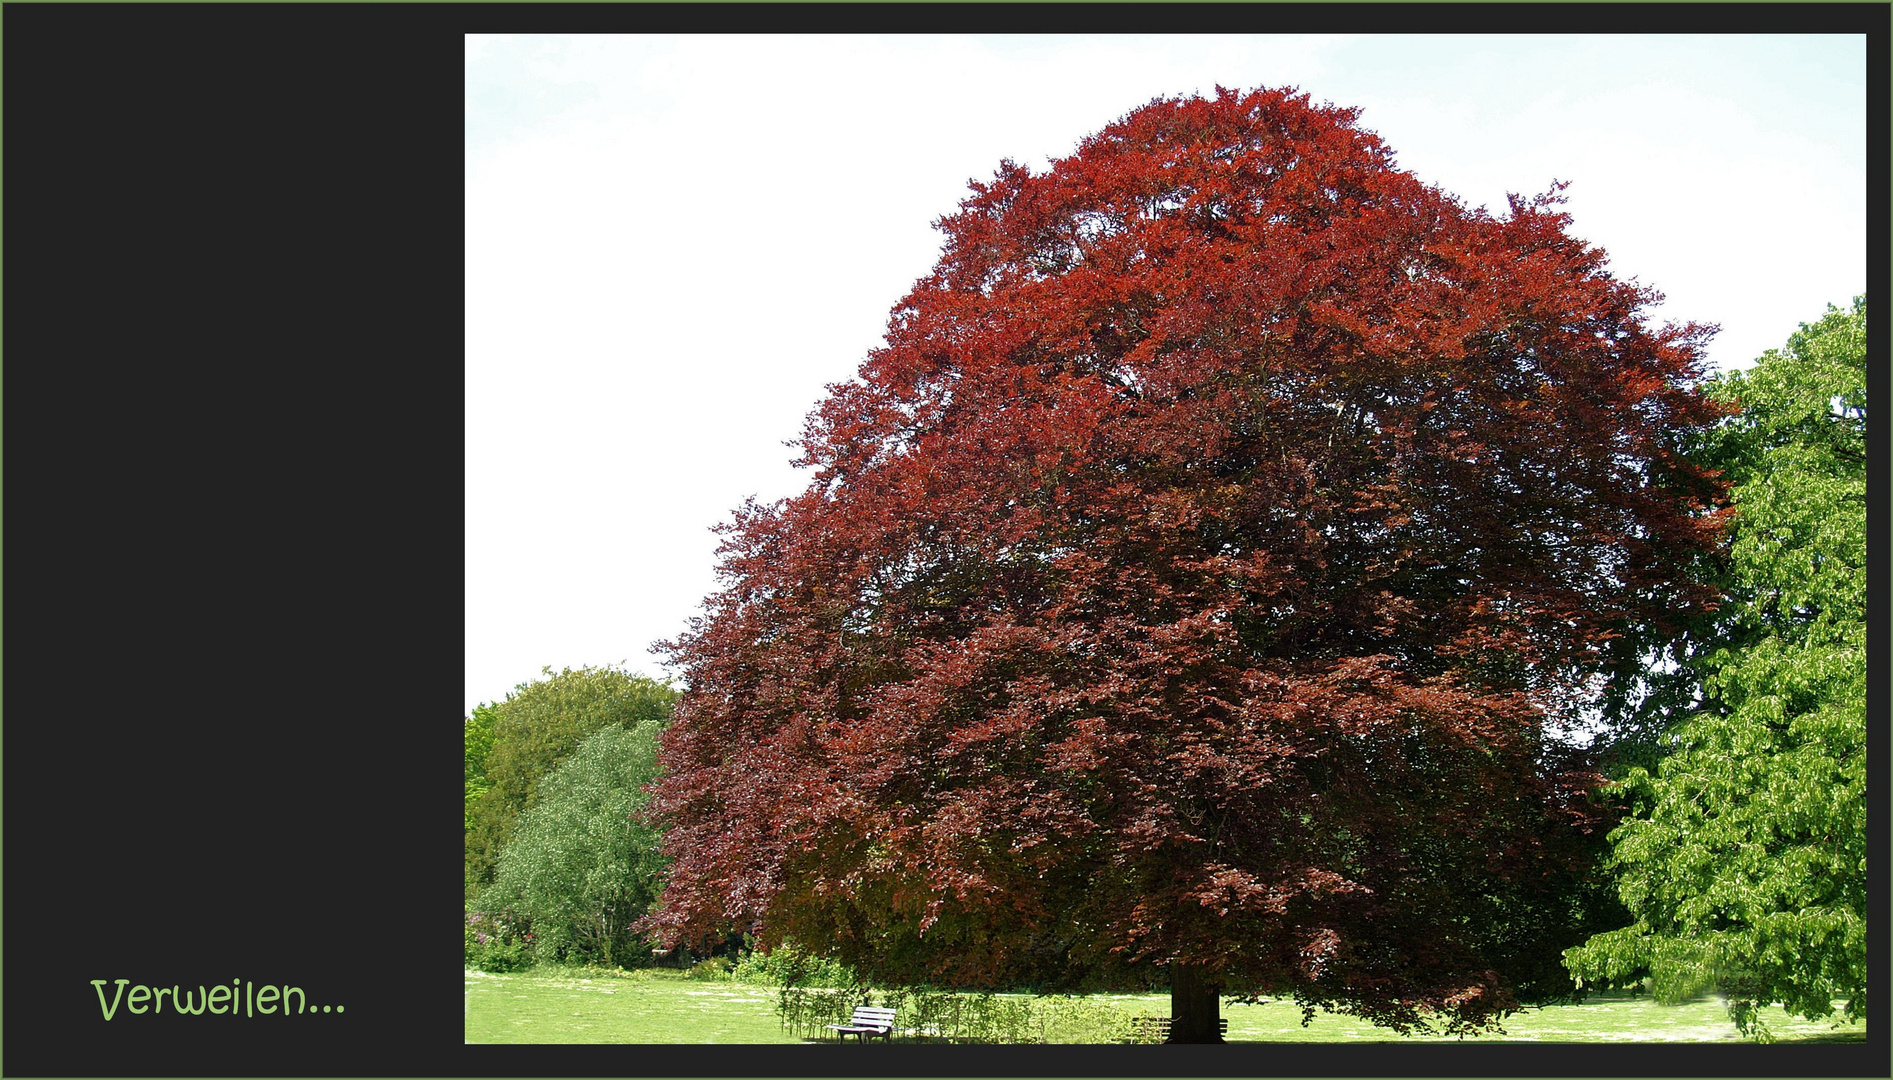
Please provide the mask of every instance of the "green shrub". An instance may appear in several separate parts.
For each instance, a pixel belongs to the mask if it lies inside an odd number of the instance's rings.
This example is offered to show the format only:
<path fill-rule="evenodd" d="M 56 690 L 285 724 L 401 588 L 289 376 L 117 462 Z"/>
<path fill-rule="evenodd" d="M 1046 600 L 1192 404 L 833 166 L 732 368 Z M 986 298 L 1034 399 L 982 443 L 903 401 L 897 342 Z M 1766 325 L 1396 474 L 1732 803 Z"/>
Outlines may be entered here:
<path fill-rule="evenodd" d="M 877 1005 L 896 1009 L 896 1034 L 915 1030 L 930 1038 L 959 1043 L 992 1044 L 1109 1044 L 1154 1040 L 1134 1030 L 1133 1015 L 1107 1001 L 1081 997 L 1030 997 L 984 993 L 965 993 L 918 988 L 879 990 L 867 987 L 828 988 L 783 986 L 779 991 L 778 1012 L 784 1032 L 806 1039 L 834 1038 L 827 1025 L 846 1023 L 858 1005 Z"/>
<path fill-rule="evenodd" d="M 1080 997 L 1037 997 L 949 991 L 922 987 L 875 988 L 866 985 L 850 968 L 836 961 L 812 954 L 789 941 L 768 952 L 750 949 L 717 975 L 697 975 L 710 961 L 693 968 L 687 977 L 709 977 L 778 987 L 778 1012 L 783 1031 L 803 1039 L 834 1038 L 828 1024 L 846 1024 L 857 1006 L 876 1005 L 896 1009 L 896 1033 L 915 1031 L 950 1042 L 996 1044 L 1106 1044 L 1145 1041 L 1134 1029 L 1133 1016 L 1109 1001 Z"/>
<path fill-rule="evenodd" d="M 920 1028 L 935 1037 L 962 1043 L 1009 1044 L 1044 1042 L 1040 1019 L 1035 1015 L 1037 1000 L 984 993 L 959 993 L 910 988 L 891 993 L 900 1026 Z"/>
<path fill-rule="evenodd" d="M 693 965 L 682 974 L 685 979 L 712 981 L 730 981 L 731 965 L 729 960 L 717 957 L 709 957 Z"/>
<path fill-rule="evenodd" d="M 1132 1015 L 1108 1001 L 1082 997 L 1054 997 L 1038 999 L 1035 1003 L 1041 1042 L 1060 1044 L 1107 1044 L 1133 1041 Z"/>
<path fill-rule="evenodd" d="M 516 833 L 519 815 L 542 799 L 538 785 L 589 736 L 612 726 L 632 730 L 647 726 L 660 729 L 667 721 L 677 692 L 667 685 L 608 666 L 554 671 L 545 667 L 540 679 L 518 685 L 503 702 L 482 705 L 465 720 L 466 786 L 465 872 L 468 896 L 477 896 L 495 880 L 498 859 Z"/>
<path fill-rule="evenodd" d="M 1133 1016 L 1110 1002 L 1083 997 L 1030 997 L 984 993 L 971 994 L 912 989 L 888 995 L 890 1005 L 898 1001 L 898 1025 L 915 1028 L 952 1042 L 990 1044 L 1108 1044 L 1140 1041 L 1133 1029 Z"/>
<path fill-rule="evenodd" d="M 871 992 L 863 987 L 840 989 L 792 987 L 784 986 L 779 990 L 778 1011 L 783 1031 L 801 1038 L 812 1039 L 835 1036 L 834 1032 L 827 1030 L 826 1024 L 846 1024 L 857 1006 L 872 1004 Z"/>
<path fill-rule="evenodd" d="M 841 990 L 855 988 L 863 983 L 848 966 L 837 961 L 809 953 L 792 942 L 785 942 L 767 953 L 751 948 L 741 954 L 729 971 L 728 978 L 732 981 L 758 985 L 772 985 L 780 987 L 818 988 Z"/>
<path fill-rule="evenodd" d="M 635 816 L 648 797 L 643 787 L 656 776 L 656 724 L 648 724 L 630 731 L 615 724 L 589 736 L 538 785 L 539 801 L 519 816 L 513 835 L 500 855 L 494 882 L 477 904 L 486 911 L 508 911 L 530 922 L 537 937 L 536 957 L 543 962 L 624 966 L 649 962 L 650 942 L 631 927 L 650 907 L 660 889 L 664 862 L 658 852 L 659 834 Z"/>
<path fill-rule="evenodd" d="M 466 952 L 464 961 L 469 968 L 495 973 L 518 971 L 532 966 L 534 959 L 532 935 L 503 915 L 483 912 L 467 911 L 465 921 Z"/>

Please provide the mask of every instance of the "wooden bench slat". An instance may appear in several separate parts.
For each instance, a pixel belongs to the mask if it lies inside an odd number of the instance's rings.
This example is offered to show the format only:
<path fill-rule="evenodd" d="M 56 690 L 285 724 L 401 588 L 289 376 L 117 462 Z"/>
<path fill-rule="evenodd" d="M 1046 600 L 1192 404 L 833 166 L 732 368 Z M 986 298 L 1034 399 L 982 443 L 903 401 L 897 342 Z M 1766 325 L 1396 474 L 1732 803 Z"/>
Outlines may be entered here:
<path fill-rule="evenodd" d="M 849 1034 L 859 1035 L 864 1041 L 868 1037 L 877 1035 L 887 1040 L 891 1035 L 897 1010 L 884 1007 L 856 1006 L 849 1022 L 844 1025 L 826 1025 L 829 1029 L 835 1030 L 842 1039 Z"/>

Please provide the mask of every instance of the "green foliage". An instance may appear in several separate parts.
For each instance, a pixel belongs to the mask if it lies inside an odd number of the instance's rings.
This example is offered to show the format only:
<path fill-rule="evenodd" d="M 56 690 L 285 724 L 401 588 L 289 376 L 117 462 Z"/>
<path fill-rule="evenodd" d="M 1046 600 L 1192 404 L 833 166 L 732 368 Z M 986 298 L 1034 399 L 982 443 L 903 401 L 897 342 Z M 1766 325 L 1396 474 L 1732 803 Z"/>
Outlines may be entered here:
<path fill-rule="evenodd" d="M 1133 1015 L 1102 999 L 1077 996 L 1024 996 L 954 993 L 922 989 L 890 992 L 887 1002 L 900 1010 L 901 1024 L 922 1028 L 952 1042 L 1006 1044 L 1100 1044 L 1153 1041 L 1134 1030 Z"/>
<path fill-rule="evenodd" d="M 482 909 L 508 912 L 531 921 L 539 958 L 548 962 L 621 964 L 649 959 L 649 944 L 631 931 L 631 923 L 647 911 L 660 888 L 664 864 L 656 850 L 661 836 L 635 816 L 648 797 L 643 788 L 656 776 L 656 722 L 630 730 L 614 725 L 590 736 L 539 784 L 539 800 L 520 816 L 513 836 L 501 854 L 494 883 L 479 902 Z"/>
<path fill-rule="evenodd" d="M 1752 370 L 1721 379 L 1715 393 L 1742 409 L 1704 454 L 1729 474 L 1734 511 L 1729 560 L 1731 602 L 1718 647 L 1707 653 L 1706 703 L 1671 732 L 1659 767 L 1631 769 L 1622 786 L 1635 811 L 1612 835 L 1620 894 L 1637 921 L 1566 952 L 1567 967 L 1581 980 L 1621 984 L 1648 973 L 1658 1000 L 1675 1001 L 1712 986 L 1728 999 L 1731 1017 L 1743 1032 L 1765 1040 L 1771 1036 L 1759 1010 L 1773 1002 L 1808 1020 L 1830 1016 L 1837 998 L 1849 1020 L 1862 1016 L 1866 1003 L 1865 619 L 1866 565 L 1865 389 L 1866 319 L 1864 297 L 1846 312 L 1835 309 L 1762 357 Z"/>
<path fill-rule="evenodd" d="M 785 942 L 769 951 L 752 950 L 743 954 L 725 976 L 735 982 L 778 985 L 778 1011 L 784 1031 L 800 1038 L 834 1038 L 826 1025 L 845 1023 L 857 1005 L 877 1005 L 897 1009 L 897 1029 L 923 1033 L 929 1038 L 968 1043 L 1110 1043 L 1136 1041 L 1131 1014 L 1104 1000 L 1086 997 L 969 993 L 915 986 L 876 988 L 866 985 L 855 971 L 836 961 Z"/>
<path fill-rule="evenodd" d="M 879 990 L 862 987 L 838 988 L 784 987 L 779 991 L 778 1010 L 784 1032 L 803 1039 L 835 1038 L 826 1025 L 846 1023 L 857 1005 L 877 1005 L 896 1009 L 896 1032 L 918 1032 L 928 1038 L 957 1043 L 1006 1044 L 1099 1044 L 1153 1041 L 1134 1029 L 1132 1014 L 1103 999 L 1072 996 L 1032 996 L 967 993 L 912 987 Z"/>
<path fill-rule="evenodd" d="M 812 988 L 783 986 L 779 992 L 777 1010 L 783 1032 L 798 1038 L 815 1039 L 834 1036 L 825 1025 L 846 1023 L 856 1006 L 873 1004 L 872 993 L 867 988 Z"/>
<path fill-rule="evenodd" d="M 539 782 L 587 737 L 614 724 L 627 730 L 667 722 L 676 693 L 668 685 L 610 667 L 565 669 L 555 674 L 548 666 L 540 680 L 521 685 L 501 703 L 481 706 L 466 723 L 468 781 L 465 840 L 465 872 L 468 895 L 475 895 L 492 882 L 499 855 L 512 836 L 519 815 L 536 801 Z"/>
<path fill-rule="evenodd" d="M 475 803 L 490 787 L 486 774 L 486 760 L 492 747 L 494 727 L 498 717 L 497 709 L 492 704 L 482 703 L 463 722 L 463 734 L 465 773 L 465 829 L 470 834 L 473 828 Z"/>
<path fill-rule="evenodd" d="M 850 968 L 838 961 L 803 949 L 791 941 L 785 941 L 767 952 L 753 948 L 740 955 L 728 974 L 731 981 L 755 984 L 805 988 L 850 989 L 863 985 L 863 980 Z"/>
<path fill-rule="evenodd" d="M 1039 1002 L 1052 1000 L 986 993 L 956 993 L 915 988 L 890 993 L 888 1004 L 898 1010 L 901 1023 L 925 1027 L 952 1042 L 1000 1044 L 1019 1044 L 1043 1041 Z"/>
<path fill-rule="evenodd" d="M 708 957 L 691 966 L 682 973 L 686 979 L 701 981 L 731 981 L 731 962 L 725 957 Z"/>
<path fill-rule="evenodd" d="M 522 970 L 533 965 L 532 937 L 504 916 L 468 910 L 465 920 L 466 951 L 464 960 L 468 968 L 497 973 Z"/>

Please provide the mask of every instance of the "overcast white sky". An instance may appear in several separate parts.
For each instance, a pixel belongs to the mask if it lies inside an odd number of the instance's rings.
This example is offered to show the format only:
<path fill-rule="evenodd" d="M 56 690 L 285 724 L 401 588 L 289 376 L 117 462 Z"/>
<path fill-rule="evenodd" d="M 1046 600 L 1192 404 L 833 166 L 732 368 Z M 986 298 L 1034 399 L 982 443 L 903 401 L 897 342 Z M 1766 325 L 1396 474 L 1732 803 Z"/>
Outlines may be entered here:
<path fill-rule="evenodd" d="M 1506 192 L 1537 193 L 1564 179 L 1576 234 L 1608 251 L 1614 271 L 1665 292 L 1659 319 L 1720 323 L 1711 360 L 1739 367 L 1866 286 L 1865 38 L 1860 36 L 918 36 L 468 36 L 466 56 L 466 707 L 500 699 L 544 668 L 617 663 L 665 678 L 652 642 L 677 635 L 713 586 L 714 526 L 748 496 L 772 501 L 802 488 L 788 446 L 827 384 L 848 379 L 882 334 L 890 309 L 938 255 L 936 221 L 1006 156 L 1038 169 L 1102 126 L 1155 97 L 1289 84 L 1331 103 L 1358 107 L 1408 170 L 1471 203 L 1503 211 Z"/>

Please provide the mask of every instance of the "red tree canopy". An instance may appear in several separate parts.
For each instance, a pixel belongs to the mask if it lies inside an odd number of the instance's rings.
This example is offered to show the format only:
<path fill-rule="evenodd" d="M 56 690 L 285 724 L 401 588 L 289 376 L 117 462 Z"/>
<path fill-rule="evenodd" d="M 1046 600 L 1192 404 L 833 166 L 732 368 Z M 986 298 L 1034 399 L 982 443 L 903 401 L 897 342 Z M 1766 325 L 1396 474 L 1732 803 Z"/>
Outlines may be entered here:
<path fill-rule="evenodd" d="M 1402 1025 L 1429 1008 L 1470 1024 L 1510 1007 L 1533 962 L 1515 927 L 1558 936 L 1555 885 L 1580 875 L 1584 777 L 1552 766 L 1546 726 L 1573 716 L 1623 649 L 1706 602 L 1683 570 L 1716 542 L 1716 484 L 1680 457 L 1682 442 L 1720 415 L 1696 390 L 1707 327 L 1648 329 L 1639 316 L 1654 294 L 1607 273 L 1603 253 L 1570 236 L 1554 192 L 1492 217 L 1418 181 L 1347 111 L 1278 90 L 1152 102 L 1036 175 L 1008 161 L 946 220 L 943 258 L 894 311 L 884 344 L 812 414 L 802 444 L 813 483 L 794 499 L 740 511 L 721 548 L 721 589 L 670 649 L 688 684 L 664 741 L 659 808 L 674 864 L 655 926 L 671 941 L 749 927 L 835 953 L 880 978 L 958 985 L 1149 986 L 1186 967 L 1229 992 L 1287 992 Z"/>

